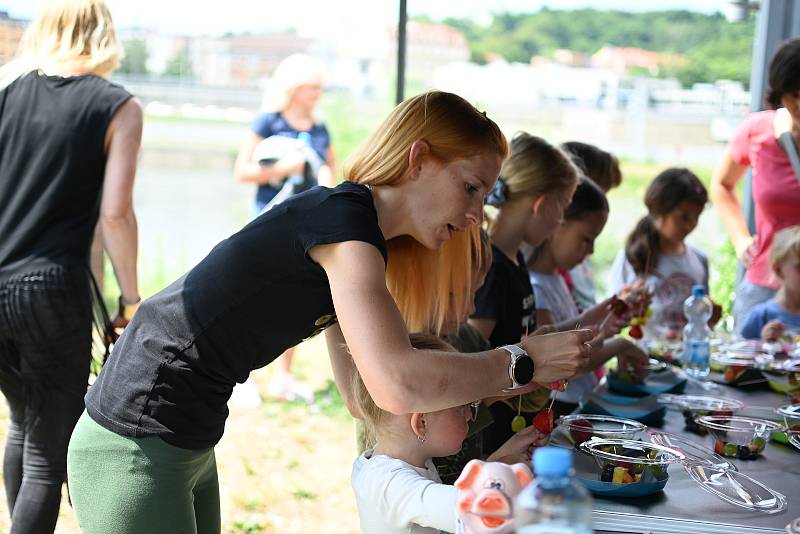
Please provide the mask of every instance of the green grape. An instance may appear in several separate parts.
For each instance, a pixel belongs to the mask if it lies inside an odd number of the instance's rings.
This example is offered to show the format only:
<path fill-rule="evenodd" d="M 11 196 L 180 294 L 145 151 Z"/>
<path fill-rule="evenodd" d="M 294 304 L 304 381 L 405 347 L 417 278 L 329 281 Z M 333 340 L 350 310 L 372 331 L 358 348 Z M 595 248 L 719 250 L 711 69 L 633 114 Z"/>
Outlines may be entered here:
<path fill-rule="evenodd" d="M 512 419 L 511 424 L 511 428 L 514 433 L 518 432 L 522 430 L 527 426 L 525 418 L 520 415 L 517 415 Z"/>

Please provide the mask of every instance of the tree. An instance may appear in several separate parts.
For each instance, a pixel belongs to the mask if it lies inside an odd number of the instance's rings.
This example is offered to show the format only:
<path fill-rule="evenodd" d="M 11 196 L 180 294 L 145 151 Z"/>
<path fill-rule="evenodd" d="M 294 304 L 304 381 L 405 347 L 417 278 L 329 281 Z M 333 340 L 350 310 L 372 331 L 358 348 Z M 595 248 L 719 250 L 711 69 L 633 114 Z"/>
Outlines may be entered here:
<path fill-rule="evenodd" d="M 149 55 L 146 42 L 142 39 L 131 39 L 122 43 L 125 53 L 122 59 L 120 67 L 117 72 L 122 74 L 144 76 L 148 74 L 147 66 L 147 62 Z"/>
<path fill-rule="evenodd" d="M 184 79 L 190 79 L 194 77 L 189 54 L 188 46 L 184 45 L 178 51 L 171 59 L 167 61 L 163 74 L 165 76 L 169 76 Z"/>
<path fill-rule="evenodd" d="M 604 46 L 633 47 L 672 55 L 683 59 L 659 69 L 658 76 L 676 77 L 686 85 L 698 82 L 712 82 L 718 79 L 730 79 L 745 82 L 749 79 L 754 22 L 728 23 L 720 13 L 706 14 L 683 10 L 654 11 L 637 13 L 594 9 L 558 10 L 544 8 L 534 13 L 495 12 L 489 25 L 482 26 L 469 19 L 448 18 L 442 22 L 462 31 L 467 39 L 473 61 L 483 63 L 488 55 L 497 54 L 510 61 L 527 63 L 533 55 L 549 55 L 558 49 L 567 49 L 590 56 Z"/>

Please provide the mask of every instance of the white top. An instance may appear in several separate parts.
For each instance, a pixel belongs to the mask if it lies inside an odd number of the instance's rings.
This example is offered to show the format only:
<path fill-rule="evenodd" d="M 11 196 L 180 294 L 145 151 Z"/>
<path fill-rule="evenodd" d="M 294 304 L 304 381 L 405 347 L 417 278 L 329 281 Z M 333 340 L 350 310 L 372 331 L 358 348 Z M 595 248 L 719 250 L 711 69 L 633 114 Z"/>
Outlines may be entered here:
<path fill-rule="evenodd" d="M 547 274 L 531 271 L 530 276 L 531 284 L 534 288 L 536 309 L 549 311 L 555 323 L 577 318 L 579 311 L 563 278 L 560 274 Z M 577 404 L 583 395 L 592 391 L 597 384 L 597 379 L 591 371 L 570 380 L 566 392 L 559 392 L 557 397 L 560 401 Z"/>
<path fill-rule="evenodd" d="M 594 280 L 594 274 L 591 256 L 587 256 L 584 260 L 568 272 L 572 280 L 573 286 L 572 296 L 580 310 L 587 310 L 596 304 L 596 290 Z"/>
<path fill-rule="evenodd" d="M 646 285 L 653 295 L 651 305 L 653 315 L 645 327 L 647 335 L 659 337 L 663 334 L 662 329 L 680 330 L 686 323 L 683 311 L 683 303 L 691 294 L 691 286 L 703 284 L 708 292 L 708 263 L 706 255 L 702 251 L 686 243 L 684 255 L 659 255 L 655 274 L 648 275 L 645 280 Z M 622 250 L 618 253 L 611 268 L 609 290 L 614 294 L 618 293 L 623 286 L 636 280 L 637 276 Z"/>
<path fill-rule="evenodd" d="M 353 465 L 351 479 L 359 514 L 361 529 L 364 534 L 429 534 L 452 533 L 456 531 L 456 488 L 442 483 L 431 460 L 426 461 L 426 469 L 418 468 L 401 460 L 382 455 L 372 455 L 371 448 L 356 459 Z"/>

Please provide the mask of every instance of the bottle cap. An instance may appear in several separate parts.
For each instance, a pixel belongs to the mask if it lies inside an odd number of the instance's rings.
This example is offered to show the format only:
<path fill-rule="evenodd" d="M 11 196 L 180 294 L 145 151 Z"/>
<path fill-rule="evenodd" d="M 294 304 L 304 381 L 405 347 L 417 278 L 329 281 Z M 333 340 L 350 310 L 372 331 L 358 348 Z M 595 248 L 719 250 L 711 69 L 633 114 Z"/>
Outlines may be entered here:
<path fill-rule="evenodd" d="M 701 297 L 706 295 L 706 291 L 705 286 L 701 285 L 695 285 L 693 286 L 692 287 L 692 296 L 697 297 Z"/>
<path fill-rule="evenodd" d="M 564 476 L 568 474 L 573 464 L 572 452 L 567 449 L 559 447 L 542 447 L 535 450 L 533 458 L 533 465 L 536 476 Z"/>

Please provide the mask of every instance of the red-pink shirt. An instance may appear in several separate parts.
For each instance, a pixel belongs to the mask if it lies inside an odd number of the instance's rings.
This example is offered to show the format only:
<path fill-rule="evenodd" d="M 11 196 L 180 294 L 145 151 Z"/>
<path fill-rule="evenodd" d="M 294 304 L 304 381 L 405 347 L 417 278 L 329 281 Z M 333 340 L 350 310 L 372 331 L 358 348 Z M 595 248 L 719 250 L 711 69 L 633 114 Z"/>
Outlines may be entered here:
<path fill-rule="evenodd" d="M 746 277 L 751 283 L 773 288 L 778 288 L 777 281 L 771 274 L 768 257 L 774 233 L 789 226 L 800 225 L 800 185 L 787 155 L 775 140 L 773 122 L 775 111 L 770 110 L 750 114 L 739 127 L 730 142 L 729 148 L 733 161 L 740 165 L 752 167 L 752 186 L 755 209 L 756 235 L 756 253 L 753 261 L 748 268 Z"/>

